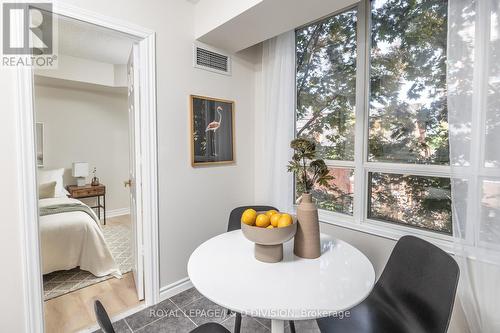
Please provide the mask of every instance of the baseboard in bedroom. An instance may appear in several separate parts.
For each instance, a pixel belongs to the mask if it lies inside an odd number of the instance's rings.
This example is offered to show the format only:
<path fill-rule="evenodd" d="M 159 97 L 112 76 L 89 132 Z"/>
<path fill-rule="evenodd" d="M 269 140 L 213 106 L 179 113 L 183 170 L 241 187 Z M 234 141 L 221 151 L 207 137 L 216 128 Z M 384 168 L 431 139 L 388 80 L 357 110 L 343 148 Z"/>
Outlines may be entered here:
<path fill-rule="evenodd" d="M 174 296 L 184 291 L 193 287 L 193 285 L 188 277 L 186 277 L 168 285 L 161 288 L 160 289 L 160 301 L 162 301 Z"/>
<path fill-rule="evenodd" d="M 110 218 L 118 216 L 126 215 L 130 214 L 130 208 L 118 208 L 120 209 L 107 210 L 106 213 L 106 218 Z"/>

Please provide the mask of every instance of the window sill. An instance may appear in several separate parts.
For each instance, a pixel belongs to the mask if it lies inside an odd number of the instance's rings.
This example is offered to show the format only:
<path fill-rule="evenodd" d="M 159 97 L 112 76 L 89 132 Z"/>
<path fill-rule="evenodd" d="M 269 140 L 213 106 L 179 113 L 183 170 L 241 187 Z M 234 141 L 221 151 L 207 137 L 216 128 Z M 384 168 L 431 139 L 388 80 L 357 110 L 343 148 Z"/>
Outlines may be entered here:
<path fill-rule="evenodd" d="M 320 222 L 376 236 L 396 241 L 404 235 L 412 235 L 426 240 L 439 247 L 450 254 L 454 254 L 455 252 L 452 236 L 432 232 L 424 230 L 419 230 L 414 228 L 397 225 L 384 222 L 367 219 L 357 223 L 353 217 L 323 210 L 318 210 Z"/>
<path fill-rule="evenodd" d="M 384 222 L 369 220 L 369 219 L 361 223 L 355 223 L 353 217 L 337 213 L 322 210 L 318 210 L 320 223 L 329 224 L 338 227 L 344 228 L 374 236 L 389 239 L 395 241 L 405 235 L 410 235 L 418 237 L 432 243 L 451 255 L 455 256 L 460 247 L 455 247 L 452 236 L 437 233 L 434 235 L 431 231 L 420 230 L 403 226 L 394 225 Z M 497 265 L 500 259 L 500 251 L 491 249 L 478 248 L 465 244 L 462 247 L 465 257 L 472 261 L 486 264 Z"/>

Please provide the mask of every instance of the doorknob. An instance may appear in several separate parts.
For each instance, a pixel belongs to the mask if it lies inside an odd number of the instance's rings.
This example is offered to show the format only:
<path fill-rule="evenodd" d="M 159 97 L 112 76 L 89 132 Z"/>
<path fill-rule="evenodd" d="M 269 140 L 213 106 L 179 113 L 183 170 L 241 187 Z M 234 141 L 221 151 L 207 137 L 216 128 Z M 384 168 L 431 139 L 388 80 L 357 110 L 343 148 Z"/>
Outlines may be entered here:
<path fill-rule="evenodd" d="M 126 186 L 131 187 L 132 185 L 132 180 L 130 179 L 126 181 L 124 181 L 124 187 L 128 187 Z"/>

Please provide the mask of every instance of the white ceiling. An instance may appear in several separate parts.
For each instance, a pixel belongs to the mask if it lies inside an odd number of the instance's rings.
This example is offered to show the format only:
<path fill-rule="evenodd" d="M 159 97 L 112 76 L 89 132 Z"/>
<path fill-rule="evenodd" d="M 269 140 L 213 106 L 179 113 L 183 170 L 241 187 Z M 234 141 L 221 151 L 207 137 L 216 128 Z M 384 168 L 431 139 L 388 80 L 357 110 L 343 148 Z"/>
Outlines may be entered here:
<path fill-rule="evenodd" d="M 68 18 L 61 16 L 57 16 L 58 28 L 58 53 L 111 64 L 126 64 L 134 41 L 132 37 L 110 29 Z"/>
<path fill-rule="evenodd" d="M 298 27 L 355 4 L 358 0 L 247 0 L 243 1 L 225 0 L 226 5 L 222 14 L 220 4 L 221 0 L 204 0 L 196 5 L 195 16 L 195 38 L 200 41 L 226 51 L 235 52 L 245 49 L 287 31 L 293 30 Z"/>

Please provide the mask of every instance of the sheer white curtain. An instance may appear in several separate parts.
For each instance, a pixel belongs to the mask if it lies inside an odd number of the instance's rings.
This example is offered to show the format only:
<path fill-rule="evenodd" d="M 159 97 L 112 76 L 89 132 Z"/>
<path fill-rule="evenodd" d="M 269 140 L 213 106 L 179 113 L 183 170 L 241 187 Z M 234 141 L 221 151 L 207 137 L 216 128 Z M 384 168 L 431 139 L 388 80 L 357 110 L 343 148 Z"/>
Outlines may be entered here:
<path fill-rule="evenodd" d="M 292 153 L 289 145 L 294 136 L 295 66 L 295 36 L 294 31 L 290 31 L 268 40 L 263 43 L 262 61 L 263 121 L 256 124 L 257 132 L 262 134 L 262 142 L 260 146 L 262 159 L 255 162 L 263 169 L 262 176 L 257 181 L 263 184 L 263 197 L 261 201 L 268 203 L 284 211 L 291 211 L 293 200 L 293 183 L 292 174 L 285 172 Z"/>
<path fill-rule="evenodd" d="M 452 186 L 453 212 L 456 258 L 460 265 L 461 273 L 459 288 L 459 295 L 471 332 L 500 332 L 500 0 L 449 0 L 448 31 L 448 100 L 450 147 L 450 157 L 452 168 Z"/>

